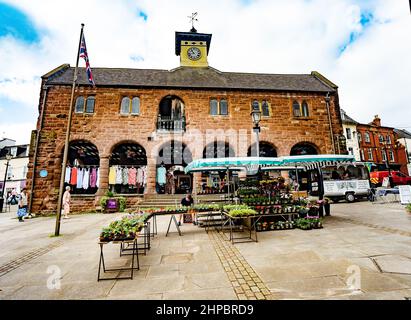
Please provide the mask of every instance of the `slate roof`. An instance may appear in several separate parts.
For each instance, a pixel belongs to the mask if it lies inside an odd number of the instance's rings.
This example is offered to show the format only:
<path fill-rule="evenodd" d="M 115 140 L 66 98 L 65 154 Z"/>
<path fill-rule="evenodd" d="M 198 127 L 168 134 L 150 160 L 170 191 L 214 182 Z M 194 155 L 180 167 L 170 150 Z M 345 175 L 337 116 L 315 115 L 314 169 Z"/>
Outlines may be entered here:
<path fill-rule="evenodd" d="M 399 138 L 411 139 L 411 133 L 408 131 L 404 129 L 394 129 L 394 133 L 395 132 L 398 134 Z"/>
<path fill-rule="evenodd" d="M 345 111 L 341 109 L 341 118 L 343 123 L 358 124 L 358 122 L 353 119 L 349 116 L 347 115 Z"/>
<path fill-rule="evenodd" d="M 229 90 L 257 90 L 276 91 L 319 92 L 323 93 L 330 92 L 334 92 L 336 88 L 326 83 L 325 78 L 321 79 L 315 71 L 311 74 L 266 74 L 222 72 L 210 67 L 206 68 L 200 68 L 180 67 L 172 70 L 148 69 L 92 68 L 96 86 L 119 87 L 149 87 L 172 88 L 218 89 Z M 73 80 L 74 67 L 68 67 L 60 70 L 52 75 L 48 74 L 47 80 L 47 84 L 54 85 L 71 85 Z M 79 68 L 78 85 L 88 85 L 85 69 Z"/>

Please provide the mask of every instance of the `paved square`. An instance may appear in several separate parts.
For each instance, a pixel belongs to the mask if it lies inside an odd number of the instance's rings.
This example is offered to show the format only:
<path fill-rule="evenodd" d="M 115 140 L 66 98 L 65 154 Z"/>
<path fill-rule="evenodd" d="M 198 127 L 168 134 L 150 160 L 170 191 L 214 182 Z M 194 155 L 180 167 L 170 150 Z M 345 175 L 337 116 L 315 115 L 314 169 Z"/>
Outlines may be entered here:
<path fill-rule="evenodd" d="M 97 282 L 99 251 L 97 242 L 100 229 L 111 221 L 120 218 L 120 214 L 105 215 L 101 214 L 78 215 L 62 221 L 62 237 L 49 237 L 54 231 L 55 218 L 51 217 L 29 219 L 19 224 L 12 213 L 0 213 L 0 299 L 222 299 L 404 299 L 411 296 L 411 217 L 399 203 L 374 204 L 367 202 L 332 204 L 332 216 L 325 219 L 324 229 L 304 231 L 300 230 L 285 230 L 259 233 L 259 243 L 242 243 L 233 245 L 217 232 L 207 232 L 188 223 L 182 226 L 183 236 L 174 231 L 165 237 L 169 216 L 158 217 L 158 234 L 152 242 L 152 248 L 147 254 L 140 256 L 140 270 L 136 272 L 133 280 L 114 280 Z M 130 257 L 119 257 L 119 245 L 106 245 L 106 257 L 109 267 L 128 265 Z"/>

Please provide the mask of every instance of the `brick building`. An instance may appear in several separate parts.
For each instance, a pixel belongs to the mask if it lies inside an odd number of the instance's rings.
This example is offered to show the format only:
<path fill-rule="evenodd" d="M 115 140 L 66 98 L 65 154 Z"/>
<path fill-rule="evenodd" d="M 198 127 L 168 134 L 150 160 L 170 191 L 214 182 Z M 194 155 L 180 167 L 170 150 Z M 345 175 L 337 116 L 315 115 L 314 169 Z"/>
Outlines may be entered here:
<path fill-rule="evenodd" d="M 193 187 L 193 183 L 200 187 L 212 179 L 198 172 L 194 176 L 184 174 L 183 169 L 192 159 L 221 156 L 253 156 L 255 139 L 250 113 L 253 107 L 261 110 L 260 156 L 278 156 L 302 154 L 331 154 L 346 151 L 334 137 L 342 135 L 342 129 L 337 86 L 317 72 L 306 74 L 262 74 L 223 72 L 209 66 L 207 58 L 210 49 L 211 35 L 194 32 L 176 32 L 175 54 L 180 56 L 181 65 L 172 70 L 93 68 L 96 87 L 91 87 L 88 83 L 85 70 L 80 67 L 75 96 L 68 160 L 69 167 L 65 168 L 67 183 L 74 187 L 72 202 L 73 211 L 92 210 L 107 190 L 112 190 L 127 197 L 128 205 L 134 205 L 146 194 L 170 192 L 164 189 L 164 174 L 169 171 L 174 174 L 172 192 L 182 192 Z M 42 77 L 38 119 L 37 126 L 38 144 L 32 143 L 28 177 L 32 178 L 28 188 L 33 188 L 32 212 L 49 213 L 55 211 L 62 168 L 62 159 L 74 69 L 68 65 L 62 65 Z M 118 175 L 122 170 L 137 177 L 138 181 L 124 182 Z M 73 176 L 74 170 L 89 179 L 83 188 Z"/>
<path fill-rule="evenodd" d="M 367 124 L 357 124 L 357 134 L 360 147 L 361 161 L 374 162 L 376 165 L 375 170 L 387 170 L 388 166 L 393 170 L 399 170 L 408 175 L 407 162 L 407 156 L 405 151 L 405 147 L 398 142 L 398 133 L 394 131 L 394 128 L 382 126 L 381 123 L 381 119 L 376 115 L 371 123 Z"/>

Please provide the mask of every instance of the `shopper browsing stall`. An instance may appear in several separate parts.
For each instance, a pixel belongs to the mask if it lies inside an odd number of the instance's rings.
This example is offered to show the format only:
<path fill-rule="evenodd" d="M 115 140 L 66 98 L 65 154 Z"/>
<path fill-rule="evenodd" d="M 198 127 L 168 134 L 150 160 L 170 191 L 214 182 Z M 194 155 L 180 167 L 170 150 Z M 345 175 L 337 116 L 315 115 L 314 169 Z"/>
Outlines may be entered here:
<path fill-rule="evenodd" d="M 193 205 L 194 201 L 190 193 L 187 193 L 185 197 L 181 200 L 181 205 L 185 207 L 190 207 Z M 195 213 L 191 212 L 193 224 L 196 224 L 195 219 Z M 183 216 L 184 215 L 180 214 L 179 219 L 178 225 L 181 225 L 181 220 Z"/>

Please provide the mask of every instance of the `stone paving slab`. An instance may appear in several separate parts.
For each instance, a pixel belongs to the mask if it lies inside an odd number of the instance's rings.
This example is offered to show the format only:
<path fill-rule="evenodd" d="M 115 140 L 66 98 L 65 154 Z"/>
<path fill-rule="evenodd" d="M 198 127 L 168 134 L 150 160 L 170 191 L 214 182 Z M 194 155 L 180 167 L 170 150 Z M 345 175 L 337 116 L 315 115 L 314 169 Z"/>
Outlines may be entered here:
<path fill-rule="evenodd" d="M 181 238 L 176 232 L 165 237 L 169 217 L 165 216 L 158 219 L 159 234 L 152 241 L 152 248 L 146 256 L 140 255 L 140 270 L 135 272 L 134 280 L 114 280 L 97 282 L 97 274 L 99 251 L 97 240 L 101 228 L 122 215 L 95 214 L 76 216 L 62 223 L 62 237 L 50 238 L 55 222 L 54 218 L 37 218 L 21 223 L 9 217 L 0 216 L 0 267 L 33 251 L 63 240 L 61 245 L 30 260 L 25 261 L 15 269 L 0 278 L 0 299 L 210 299 L 403 299 L 411 294 L 411 275 L 381 273 L 371 259 L 377 256 L 402 256 L 409 260 L 411 241 L 411 215 L 407 214 L 402 206 L 397 204 L 373 205 L 365 201 L 352 204 L 341 203 L 332 205 L 332 216 L 325 219 L 325 228 L 320 230 L 288 230 L 259 233 L 259 243 L 245 243 L 233 245 L 215 232 L 209 233 L 190 224 L 183 224 Z M 124 266 L 129 263 L 129 257 L 119 258 L 119 245 L 108 245 L 105 249 L 106 261 L 112 265 Z M 61 290 L 51 290 L 46 287 L 50 276 L 46 268 L 54 265 L 60 268 Z M 361 290 L 351 289 L 347 284 L 350 265 L 359 268 L 361 279 Z M 404 264 L 406 260 L 400 260 L 387 267 L 396 270 L 408 270 Z"/>

